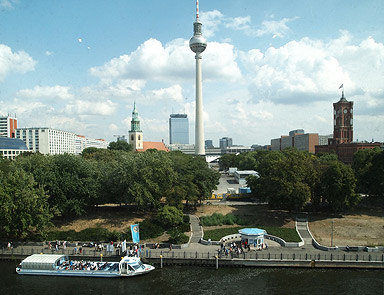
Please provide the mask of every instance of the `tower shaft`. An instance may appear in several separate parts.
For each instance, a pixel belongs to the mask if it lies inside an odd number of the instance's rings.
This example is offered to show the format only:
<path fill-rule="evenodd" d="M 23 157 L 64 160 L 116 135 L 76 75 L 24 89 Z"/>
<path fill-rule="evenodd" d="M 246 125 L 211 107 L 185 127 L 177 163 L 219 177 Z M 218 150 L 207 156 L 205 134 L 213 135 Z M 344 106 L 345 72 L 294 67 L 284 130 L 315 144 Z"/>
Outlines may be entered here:
<path fill-rule="evenodd" d="M 202 86 L 202 71 L 201 60 L 202 58 L 200 53 L 196 53 L 195 60 L 196 58 L 196 106 L 195 129 L 195 155 L 205 155 L 204 134 L 203 113 L 203 109 Z"/>

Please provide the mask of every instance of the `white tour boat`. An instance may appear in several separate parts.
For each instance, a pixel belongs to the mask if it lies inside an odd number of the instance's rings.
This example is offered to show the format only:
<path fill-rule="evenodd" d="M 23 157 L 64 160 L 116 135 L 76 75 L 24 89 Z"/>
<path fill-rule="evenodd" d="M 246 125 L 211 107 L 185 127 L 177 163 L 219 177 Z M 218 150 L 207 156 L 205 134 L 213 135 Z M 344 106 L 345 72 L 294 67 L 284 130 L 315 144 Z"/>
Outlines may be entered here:
<path fill-rule="evenodd" d="M 34 254 L 24 259 L 16 268 L 16 272 L 21 275 L 43 275 L 91 277 L 123 277 L 139 275 L 147 273 L 155 269 L 153 266 L 142 263 L 139 257 L 130 257 L 126 256 L 119 262 L 111 262 L 75 260 L 69 260 L 67 255 Z"/>

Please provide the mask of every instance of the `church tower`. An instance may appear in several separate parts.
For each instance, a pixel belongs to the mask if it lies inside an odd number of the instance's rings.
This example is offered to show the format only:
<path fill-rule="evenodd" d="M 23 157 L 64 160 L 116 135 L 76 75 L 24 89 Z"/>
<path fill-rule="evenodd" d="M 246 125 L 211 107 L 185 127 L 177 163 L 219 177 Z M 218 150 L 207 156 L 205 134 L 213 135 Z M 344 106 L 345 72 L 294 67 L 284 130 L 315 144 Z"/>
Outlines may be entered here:
<path fill-rule="evenodd" d="M 132 114 L 131 126 L 131 130 L 129 132 L 129 144 L 133 145 L 134 150 L 139 150 L 143 149 L 143 136 L 142 132 L 140 128 L 140 122 L 138 114 L 136 107 L 136 105 L 134 102 L 134 108 Z"/>
<path fill-rule="evenodd" d="M 349 143 L 353 141 L 353 101 L 347 101 L 344 95 L 344 88 L 341 86 L 343 88 L 342 92 L 342 96 L 337 103 L 333 103 L 334 113 L 334 127 L 333 140 L 333 144 L 338 144 Z"/>

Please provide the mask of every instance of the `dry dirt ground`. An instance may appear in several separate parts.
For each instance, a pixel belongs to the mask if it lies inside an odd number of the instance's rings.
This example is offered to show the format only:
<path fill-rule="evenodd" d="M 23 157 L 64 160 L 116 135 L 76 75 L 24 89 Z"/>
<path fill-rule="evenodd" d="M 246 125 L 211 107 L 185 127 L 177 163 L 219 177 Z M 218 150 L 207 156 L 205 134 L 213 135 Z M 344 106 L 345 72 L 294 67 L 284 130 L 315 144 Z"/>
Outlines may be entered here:
<path fill-rule="evenodd" d="M 332 224 L 333 222 L 333 245 L 337 245 L 341 246 L 345 245 L 360 246 L 373 246 L 384 245 L 384 216 L 383 211 L 375 211 L 353 212 L 334 217 L 317 215 L 310 216 L 309 221 L 309 228 L 316 240 L 323 245 L 331 246 Z"/>
<path fill-rule="evenodd" d="M 124 232 L 128 231 L 131 225 L 142 221 L 146 218 L 150 217 L 154 214 L 152 213 L 134 210 L 127 207 L 122 207 L 114 205 L 105 205 L 94 209 L 83 216 L 73 219 L 59 219 L 54 222 L 56 230 L 65 231 L 71 230 L 80 231 L 87 228 L 96 228 L 98 227 L 105 228 L 111 231 L 115 230 L 117 231 Z M 150 240 L 140 240 L 144 243 L 151 242 L 166 242 L 169 238 L 168 233 L 161 236 Z"/>
<path fill-rule="evenodd" d="M 310 215 L 309 220 L 309 226 L 311 231 L 314 236 L 321 244 L 330 246 L 331 242 L 332 222 L 333 220 L 333 241 L 334 245 L 365 245 L 369 246 L 380 245 L 384 245 L 384 212 L 377 210 L 375 211 L 353 212 L 338 216 L 316 215 Z M 128 230 L 130 225 L 149 217 L 152 213 L 132 210 L 125 207 L 111 206 L 103 206 L 92 211 L 83 216 L 76 219 L 62 219 L 55 222 L 56 229 L 61 230 L 68 230 L 72 229 L 78 231 L 91 227 L 102 227 L 111 230 L 124 231 Z M 230 213 L 237 215 L 243 216 L 251 220 L 254 227 L 258 225 L 295 228 L 295 215 L 287 211 L 269 210 L 267 206 L 263 205 L 243 205 L 239 206 L 221 205 L 204 205 L 197 208 L 196 216 L 212 215 L 214 213 L 220 213 L 224 215 Z M 166 234 L 150 241 L 152 242 L 160 242 L 169 240 Z M 204 230 L 216 228 L 217 227 L 209 227 Z"/>

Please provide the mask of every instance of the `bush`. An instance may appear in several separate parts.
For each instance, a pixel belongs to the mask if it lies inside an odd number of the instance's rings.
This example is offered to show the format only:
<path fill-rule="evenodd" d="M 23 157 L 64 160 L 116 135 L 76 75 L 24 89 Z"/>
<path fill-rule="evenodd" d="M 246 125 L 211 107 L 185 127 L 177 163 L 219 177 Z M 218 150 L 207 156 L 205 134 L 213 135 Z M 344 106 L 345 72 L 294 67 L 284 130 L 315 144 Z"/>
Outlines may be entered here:
<path fill-rule="evenodd" d="M 168 229 L 181 224 L 183 221 L 183 212 L 175 207 L 166 205 L 158 211 L 157 215 L 157 219 L 159 222 L 164 228 Z"/>
<path fill-rule="evenodd" d="M 188 223 L 182 223 L 181 225 L 177 226 L 177 229 L 182 232 L 190 232 L 190 224 Z"/>
<path fill-rule="evenodd" d="M 167 232 L 170 234 L 169 243 L 176 244 L 184 244 L 188 242 L 189 241 L 189 237 L 187 236 L 182 232 L 176 228 L 169 231 Z"/>
<path fill-rule="evenodd" d="M 210 239 L 213 241 L 219 241 L 222 237 L 233 234 L 237 234 L 240 228 L 241 229 L 244 227 L 233 227 L 231 228 L 225 228 L 213 230 L 210 230 L 204 231 L 204 239 L 206 240 Z"/>
<path fill-rule="evenodd" d="M 144 240 L 147 239 L 155 238 L 162 235 L 164 232 L 164 228 L 161 226 L 157 224 L 155 220 L 145 219 L 147 220 L 145 220 L 139 224 L 139 227 L 140 239 Z M 129 235 L 131 240 L 131 234 L 129 230 Z"/>
<path fill-rule="evenodd" d="M 301 241 L 299 236 L 296 230 L 292 228 L 287 228 L 269 227 L 263 227 L 267 232 L 268 234 L 279 237 L 280 238 L 287 242 L 299 242 Z"/>
<path fill-rule="evenodd" d="M 234 224 L 242 225 L 246 225 L 248 222 L 244 219 L 241 218 L 231 213 L 224 216 L 219 213 L 215 213 L 210 216 L 203 216 L 200 218 L 200 222 L 202 226 L 208 226 L 229 225 L 236 225 Z"/>
<path fill-rule="evenodd" d="M 183 223 L 185 224 L 189 224 L 190 222 L 190 216 L 188 215 L 183 215 Z"/>

